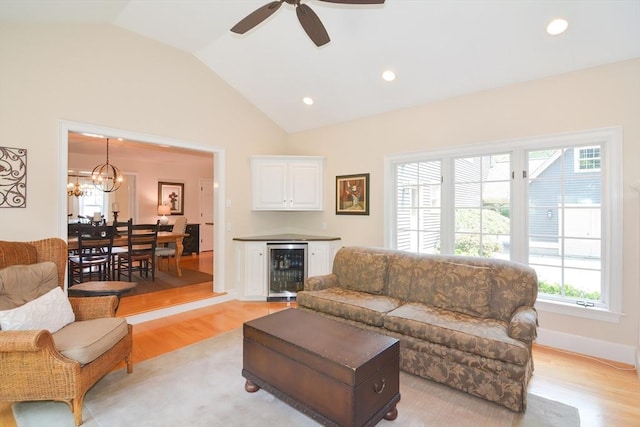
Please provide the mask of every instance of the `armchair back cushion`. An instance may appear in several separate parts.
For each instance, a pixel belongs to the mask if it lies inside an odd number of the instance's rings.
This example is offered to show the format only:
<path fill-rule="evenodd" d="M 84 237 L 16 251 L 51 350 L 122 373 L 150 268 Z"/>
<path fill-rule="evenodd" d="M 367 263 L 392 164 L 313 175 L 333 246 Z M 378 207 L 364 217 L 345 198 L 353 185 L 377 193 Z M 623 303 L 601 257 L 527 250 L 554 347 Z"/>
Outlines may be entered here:
<path fill-rule="evenodd" d="M 12 265 L 4 268 L 0 268 L 0 310 L 9 310 L 23 305 L 44 295 L 59 285 L 57 269 L 56 265 L 50 261 L 38 263 L 26 265 Z"/>

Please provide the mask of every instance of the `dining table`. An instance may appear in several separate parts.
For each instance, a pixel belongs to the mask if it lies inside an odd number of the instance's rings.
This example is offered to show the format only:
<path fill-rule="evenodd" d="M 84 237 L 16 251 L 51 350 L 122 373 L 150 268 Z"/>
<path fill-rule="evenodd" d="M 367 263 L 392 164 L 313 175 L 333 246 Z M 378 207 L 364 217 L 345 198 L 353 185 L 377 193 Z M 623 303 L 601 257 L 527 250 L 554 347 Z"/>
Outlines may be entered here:
<path fill-rule="evenodd" d="M 183 243 L 183 238 L 190 236 L 186 233 L 178 233 L 170 231 L 159 231 L 157 235 L 157 242 L 158 246 L 169 243 L 175 243 L 176 250 L 175 254 L 176 270 L 178 278 L 182 276 L 180 262 L 184 248 Z M 113 244 L 114 247 L 128 247 L 128 236 L 125 234 L 120 234 L 114 237 Z M 74 236 L 68 236 L 68 251 L 78 250 L 78 238 Z"/>

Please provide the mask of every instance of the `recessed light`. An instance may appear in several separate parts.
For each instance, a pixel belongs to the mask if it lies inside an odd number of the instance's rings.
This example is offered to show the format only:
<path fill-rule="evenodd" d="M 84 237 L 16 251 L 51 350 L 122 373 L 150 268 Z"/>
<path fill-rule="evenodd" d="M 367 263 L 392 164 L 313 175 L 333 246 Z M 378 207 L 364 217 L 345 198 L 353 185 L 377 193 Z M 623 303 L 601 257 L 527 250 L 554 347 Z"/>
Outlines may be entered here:
<path fill-rule="evenodd" d="M 395 80 L 396 76 L 394 72 L 390 70 L 387 70 L 382 73 L 382 77 L 384 80 L 389 82 Z"/>
<path fill-rule="evenodd" d="M 555 18 L 549 22 L 546 28 L 548 34 L 553 35 L 558 35 L 564 32 L 568 27 L 568 23 L 565 19 L 561 18 Z"/>
<path fill-rule="evenodd" d="M 311 97 L 304 97 L 302 101 L 303 101 L 304 104 L 309 105 L 313 105 L 314 101 Z"/>

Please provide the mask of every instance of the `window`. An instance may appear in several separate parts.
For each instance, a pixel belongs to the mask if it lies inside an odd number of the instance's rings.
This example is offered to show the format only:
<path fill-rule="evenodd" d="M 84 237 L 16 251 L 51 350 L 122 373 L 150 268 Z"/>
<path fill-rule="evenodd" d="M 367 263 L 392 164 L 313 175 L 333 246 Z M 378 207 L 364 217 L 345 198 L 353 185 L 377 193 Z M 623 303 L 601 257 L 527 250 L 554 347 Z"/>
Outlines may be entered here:
<path fill-rule="evenodd" d="M 440 161 L 433 161 L 409 163 L 398 165 L 396 182 L 397 194 L 396 204 L 397 208 L 396 222 L 397 238 L 397 248 L 418 253 L 438 253 L 440 249 L 440 227 L 441 211 L 440 207 L 441 179 Z"/>
<path fill-rule="evenodd" d="M 595 147 L 583 147 L 574 149 L 574 159 L 575 157 L 574 168 L 575 172 L 585 172 L 600 171 L 600 146 Z"/>
<path fill-rule="evenodd" d="M 620 168 L 621 134 L 618 128 L 474 147 L 468 149 L 386 158 L 392 194 L 386 195 L 396 202 L 388 204 L 388 214 L 391 218 L 387 246 L 415 252 L 458 254 L 509 259 L 529 264 L 537 271 L 539 282 L 539 301 L 578 308 L 589 307 L 615 313 L 620 310 L 621 244 Z M 603 320 L 614 318 L 602 315 Z"/>
<path fill-rule="evenodd" d="M 105 193 L 95 189 L 94 185 L 89 177 L 77 177 L 78 181 L 82 188 L 87 192 L 82 197 L 69 196 L 69 200 L 68 211 L 70 215 L 70 220 L 76 222 L 79 215 L 87 218 L 92 218 L 95 212 L 101 213 L 105 218 L 109 219 L 110 193 Z"/>

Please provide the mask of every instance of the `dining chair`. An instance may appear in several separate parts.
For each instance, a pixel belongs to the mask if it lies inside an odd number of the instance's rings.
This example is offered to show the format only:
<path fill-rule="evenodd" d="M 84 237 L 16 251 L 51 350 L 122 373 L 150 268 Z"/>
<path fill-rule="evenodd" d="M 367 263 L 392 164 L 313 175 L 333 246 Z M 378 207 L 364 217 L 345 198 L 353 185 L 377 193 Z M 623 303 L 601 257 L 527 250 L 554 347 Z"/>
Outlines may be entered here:
<path fill-rule="evenodd" d="M 84 282 L 86 277 L 90 281 L 95 279 L 103 281 L 108 280 L 112 277 L 111 271 L 112 253 L 114 231 L 111 226 L 95 226 L 87 224 L 79 224 L 77 235 L 78 239 L 78 249 L 76 253 L 68 256 L 69 286 Z"/>
<path fill-rule="evenodd" d="M 132 281 L 133 271 L 138 270 L 141 277 L 148 277 L 150 271 L 153 282 L 155 280 L 155 252 L 157 244 L 157 236 L 159 225 L 159 220 L 154 224 L 136 224 L 130 219 L 128 223 L 127 231 L 128 251 L 118 255 L 118 281 L 123 274 L 127 276 L 128 281 Z"/>
<path fill-rule="evenodd" d="M 169 269 L 170 259 L 171 258 L 176 256 L 176 243 L 167 243 L 166 246 L 160 246 L 156 248 L 155 253 L 156 259 L 156 263 L 160 269 L 162 260 L 163 259 L 167 259 L 167 270 Z M 177 218 L 172 228 L 172 233 L 185 233 L 186 228 L 187 224 L 187 218 L 183 216 Z"/>
<path fill-rule="evenodd" d="M 112 249 L 112 276 L 115 278 L 119 276 L 117 273 L 118 271 L 118 259 L 121 254 L 128 252 L 128 246 L 116 246 L 114 245 Z M 114 229 L 114 239 L 118 237 L 125 236 L 126 238 L 128 231 L 128 221 L 115 221 L 111 224 Z M 129 220 L 132 221 L 132 219 Z"/>

